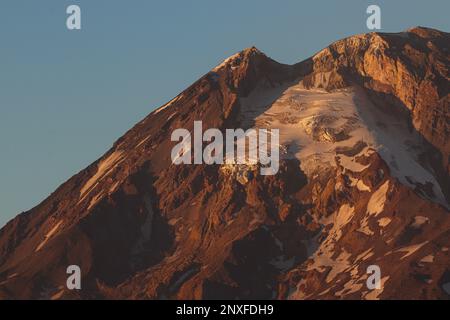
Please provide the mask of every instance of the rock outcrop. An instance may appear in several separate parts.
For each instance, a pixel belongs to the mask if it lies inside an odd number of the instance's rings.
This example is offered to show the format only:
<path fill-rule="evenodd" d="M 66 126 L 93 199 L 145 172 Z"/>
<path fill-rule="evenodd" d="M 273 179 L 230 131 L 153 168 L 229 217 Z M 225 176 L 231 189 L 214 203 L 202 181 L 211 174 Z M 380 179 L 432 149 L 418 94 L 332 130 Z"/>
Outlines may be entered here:
<path fill-rule="evenodd" d="M 0 299 L 234 299 L 450 299 L 449 125 L 449 58 L 450 34 L 420 27 L 397 34 L 372 33 L 354 36 L 334 43 L 311 58 L 292 66 L 277 63 L 255 48 L 249 48 L 227 59 L 165 105 L 153 112 L 129 131 L 100 159 L 71 178 L 38 206 L 17 216 L 0 231 Z M 262 176 L 254 165 L 174 165 L 171 161 L 171 133 L 178 128 L 193 129 L 194 121 L 202 120 L 204 128 L 276 128 L 280 130 L 280 169 L 276 175 Z M 66 267 L 77 264 L 82 270 L 82 290 L 67 290 L 66 285 Z M 372 291 L 366 287 L 367 269 L 372 264 L 381 268 L 382 289 Z"/>

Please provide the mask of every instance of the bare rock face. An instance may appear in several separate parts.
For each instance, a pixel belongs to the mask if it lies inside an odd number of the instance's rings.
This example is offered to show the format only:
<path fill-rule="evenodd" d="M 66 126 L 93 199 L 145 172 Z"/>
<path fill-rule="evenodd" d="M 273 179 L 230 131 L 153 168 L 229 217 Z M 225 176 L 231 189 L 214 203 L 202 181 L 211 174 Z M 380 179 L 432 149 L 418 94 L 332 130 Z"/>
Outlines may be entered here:
<path fill-rule="evenodd" d="M 378 99 L 380 104 L 386 104 L 395 106 L 403 112 L 408 112 L 411 118 L 413 127 L 441 152 L 444 165 L 448 174 L 449 170 L 450 143 L 448 138 L 450 129 L 449 85 L 449 34 L 430 29 L 417 27 L 401 33 L 394 34 L 372 33 L 351 37 L 337 42 L 320 52 L 313 58 L 314 64 L 313 71 L 304 81 L 307 86 L 321 87 L 327 89 L 341 88 L 355 82 L 362 86 Z"/>
<path fill-rule="evenodd" d="M 255 48 L 249 48 L 227 59 L 167 104 L 153 112 L 118 140 L 103 157 L 70 179 L 38 206 L 17 216 L 0 231 L 0 298 L 63 299 L 253 299 L 385 299 L 450 298 L 449 131 L 449 33 L 424 28 L 415 28 L 402 33 L 390 34 L 371 33 L 340 40 L 307 60 L 291 66 L 275 62 Z M 193 130 L 194 121 L 203 121 L 204 128 L 268 128 L 280 130 L 280 169 L 276 175 L 261 176 L 257 165 L 174 165 L 171 161 L 171 133 L 178 128 Z M 66 267 L 77 264 L 82 270 L 82 291 L 66 289 Z M 367 266 L 380 266 L 382 289 L 371 290 L 366 286 Z"/>

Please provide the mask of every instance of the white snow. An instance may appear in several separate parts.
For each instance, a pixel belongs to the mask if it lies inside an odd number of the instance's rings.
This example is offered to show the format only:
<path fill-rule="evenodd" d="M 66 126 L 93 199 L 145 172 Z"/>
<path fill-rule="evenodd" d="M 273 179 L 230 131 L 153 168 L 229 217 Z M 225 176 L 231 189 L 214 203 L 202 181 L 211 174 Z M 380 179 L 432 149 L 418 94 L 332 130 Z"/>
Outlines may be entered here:
<path fill-rule="evenodd" d="M 63 295 L 65 291 L 66 290 L 62 289 L 56 293 L 55 294 L 51 296 L 50 300 L 59 300 Z"/>
<path fill-rule="evenodd" d="M 368 249 L 356 257 L 355 262 L 364 261 L 368 259 L 374 255 L 373 249 L 371 248 Z"/>
<path fill-rule="evenodd" d="M 392 219 L 387 217 L 385 217 L 378 220 L 378 222 L 379 226 L 383 228 L 384 227 L 385 227 L 391 223 Z"/>
<path fill-rule="evenodd" d="M 335 295 L 337 297 L 342 297 L 357 292 L 363 288 L 365 284 L 365 279 L 367 278 L 367 274 L 362 274 L 364 275 L 360 276 L 358 270 L 359 266 L 358 264 L 354 264 L 350 270 L 351 271 L 347 271 L 350 275 L 350 281 L 346 282 L 342 290 L 336 292 Z"/>
<path fill-rule="evenodd" d="M 405 121 L 381 110 L 373 105 L 361 88 L 356 87 L 330 92 L 317 89 L 305 89 L 300 81 L 273 87 L 262 82 L 248 97 L 241 99 L 242 109 L 241 120 L 244 127 L 252 125 L 257 128 L 280 129 L 280 145 L 287 151 L 284 156 L 288 158 L 295 157 L 299 159 L 302 170 L 309 176 L 313 176 L 323 168 L 340 165 L 346 170 L 353 172 L 360 172 L 367 168 L 356 159 L 361 156 L 368 156 L 375 150 L 388 165 L 393 176 L 398 178 L 400 182 L 414 189 L 420 184 L 431 184 L 434 195 L 421 194 L 422 196 L 439 203 L 448 206 L 441 189 L 432 172 L 419 163 L 419 156 L 424 150 L 423 138 L 411 131 Z M 355 148 L 358 142 L 368 145 L 357 154 L 350 156 L 343 154 L 341 150 L 345 149 L 350 150 Z M 359 185 L 362 191 L 367 191 L 366 185 Z"/>
<path fill-rule="evenodd" d="M 320 167 L 336 166 L 336 148 L 352 148 L 360 139 L 367 143 L 371 138 L 370 134 L 359 122 L 356 106 L 353 100 L 353 93 L 349 91 L 340 91 L 331 93 L 319 90 L 305 90 L 300 83 L 296 83 L 270 89 L 263 85 L 250 94 L 247 98 L 241 99 L 242 107 L 242 121 L 245 125 L 255 123 L 256 128 L 272 128 L 280 130 L 280 145 L 286 146 L 287 151 L 286 158 L 296 157 L 300 160 L 302 170 L 311 175 Z M 340 164 L 351 171 L 362 171 L 365 167 L 357 162 L 354 158 L 340 154 Z"/>
<path fill-rule="evenodd" d="M 80 199 L 78 204 L 82 202 L 91 191 L 97 186 L 100 181 L 111 173 L 113 169 L 123 161 L 125 157 L 124 152 L 119 150 L 120 151 L 115 151 L 105 159 L 100 162 L 97 170 L 96 174 L 89 179 L 86 183 L 80 190 Z"/>
<path fill-rule="evenodd" d="M 109 190 L 109 194 L 110 194 L 114 193 L 117 189 L 118 185 L 119 187 L 120 181 L 116 181 L 111 187 Z"/>
<path fill-rule="evenodd" d="M 326 266 L 328 264 L 331 268 L 326 278 L 326 282 L 329 283 L 333 280 L 336 276 L 345 271 L 351 266 L 350 263 L 349 258 L 351 257 L 351 253 L 345 252 L 345 248 L 338 257 L 334 260 L 330 260 L 326 259 L 326 257 L 320 262 L 322 262 L 322 266 Z"/>
<path fill-rule="evenodd" d="M 138 148 L 146 142 L 151 138 L 151 136 L 147 136 L 147 137 L 143 139 L 137 144 L 136 148 Z"/>
<path fill-rule="evenodd" d="M 227 58 L 222 62 L 214 68 L 213 67 L 212 71 L 216 72 L 230 64 L 231 62 L 235 60 L 241 56 L 241 52 L 237 52 L 239 53 L 234 54 L 231 56 Z"/>
<path fill-rule="evenodd" d="M 356 187 L 359 191 L 366 192 L 371 192 L 371 188 L 365 184 L 363 180 L 361 179 L 355 178 L 351 176 L 348 176 L 349 179 L 351 183 L 349 184 L 353 187 Z"/>
<path fill-rule="evenodd" d="M 428 198 L 437 202 L 444 202 L 439 185 L 431 172 L 418 163 L 419 155 L 423 150 L 421 137 L 411 132 L 403 121 L 382 111 L 373 105 L 360 88 L 352 88 L 330 92 L 315 89 L 305 90 L 300 83 L 290 83 L 272 89 L 263 84 L 246 98 L 241 99 L 242 109 L 241 120 L 244 126 L 280 130 L 280 144 L 285 158 L 299 158 L 301 169 L 310 177 L 315 177 L 320 170 L 332 166 L 341 166 L 351 181 L 351 185 L 362 191 L 373 191 L 361 179 L 353 178 L 351 174 L 364 171 L 369 167 L 358 160 L 363 157 L 367 157 L 376 151 L 388 165 L 393 176 L 409 187 L 416 188 L 417 183 L 433 185 L 434 196 Z M 327 282 L 331 282 L 339 272 L 352 270 L 348 255 L 343 252 L 335 259 L 335 243 L 339 240 L 346 225 L 350 222 L 353 215 L 353 208 L 345 204 L 334 215 L 322 222 L 333 225 L 327 238 L 320 245 L 306 265 L 307 270 L 318 270 L 322 272 L 331 268 L 327 276 Z M 371 196 L 367 204 L 367 211 L 359 230 L 368 235 L 375 234 L 369 227 L 369 219 L 375 218 L 384 211 L 390 184 L 387 179 Z M 349 280 L 338 294 L 347 294 L 360 289 L 361 283 Z M 397 249 L 397 252 L 404 253 L 402 259 L 411 255 L 422 247 L 425 243 Z M 373 252 L 369 249 L 357 256 L 355 262 L 368 259 L 373 256 Z M 377 219 L 378 225 L 382 228 L 387 226 L 393 221 L 388 216 Z M 299 288 L 303 282 L 300 282 L 290 298 L 306 297 Z M 383 290 L 377 290 L 367 294 L 365 299 L 377 299 Z M 382 279 L 383 284 L 389 279 L 388 275 Z M 358 144 L 366 147 L 356 149 Z M 337 190 L 343 186 L 336 185 Z"/>
<path fill-rule="evenodd" d="M 348 170 L 352 172 L 361 172 L 368 168 L 370 166 L 368 165 L 363 165 L 357 162 L 355 158 L 357 157 L 350 157 L 343 155 L 338 155 L 337 158 L 338 163 L 343 167 Z"/>
<path fill-rule="evenodd" d="M 327 238 L 334 241 L 338 241 L 341 237 L 343 232 L 343 228 L 350 222 L 354 215 L 354 208 L 347 204 L 343 204 L 339 209 L 338 212 L 323 220 L 321 222 L 326 225 L 333 224 L 333 225 L 328 234 Z"/>
<path fill-rule="evenodd" d="M 377 191 L 373 193 L 368 203 L 367 208 L 367 213 L 371 215 L 375 215 L 376 216 L 383 211 L 386 200 L 387 193 L 389 186 L 389 181 L 386 181 Z"/>
<path fill-rule="evenodd" d="M 326 277 L 326 283 L 330 283 L 336 276 L 345 271 L 351 266 L 349 259 L 351 257 L 351 253 L 348 253 L 344 248 L 342 251 L 336 258 L 332 258 L 335 252 L 328 249 L 330 248 L 323 247 L 323 250 L 320 250 L 314 254 L 314 256 L 311 261 L 314 263 L 308 265 L 307 270 L 309 271 L 313 270 L 317 270 L 320 272 L 324 272 L 327 268 L 331 268 Z"/>
<path fill-rule="evenodd" d="M 93 197 L 92 198 L 89 204 L 88 209 L 89 210 L 97 204 L 103 197 L 103 192 L 101 192 L 99 193 Z"/>
<path fill-rule="evenodd" d="M 330 269 L 326 278 L 326 282 L 329 283 L 334 280 L 336 276 L 343 272 L 348 270 L 351 266 L 350 260 L 351 254 L 344 249 L 341 252 L 335 259 L 334 256 L 336 254 L 335 247 L 335 243 L 339 240 L 343 232 L 343 228 L 352 220 L 354 213 L 354 208 L 344 203 L 336 213 L 323 222 L 325 224 L 334 224 L 328 233 L 328 237 L 321 243 L 312 256 L 310 260 L 308 260 L 307 271 L 316 270 L 320 272 L 325 272 L 329 267 Z M 290 298 L 297 299 L 306 298 L 300 288 L 302 281 L 297 285 L 297 290 L 291 294 Z"/>
<path fill-rule="evenodd" d="M 36 252 L 42 249 L 48 241 L 58 230 L 61 226 L 63 222 L 63 220 L 61 220 L 53 226 L 47 233 L 44 237 L 44 240 L 36 247 L 35 252 Z"/>
<path fill-rule="evenodd" d="M 389 181 L 387 181 L 374 192 L 369 200 L 367 207 L 367 212 L 363 219 L 362 219 L 360 227 L 357 231 L 359 231 L 367 235 L 373 235 L 374 233 L 369 226 L 369 220 L 373 217 L 375 217 L 383 211 L 386 200 L 387 192 L 389 188 Z M 382 223 L 387 221 L 383 219 Z"/>
<path fill-rule="evenodd" d="M 429 218 L 422 216 L 416 216 L 415 218 L 414 216 L 414 221 L 411 225 L 411 227 L 416 228 L 414 229 L 418 229 L 420 228 L 425 224 L 429 223 Z"/>
<path fill-rule="evenodd" d="M 177 218 L 173 218 L 168 221 L 168 224 L 172 226 L 176 225 L 178 222 L 179 221 L 183 218 L 181 217 Z"/>
<path fill-rule="evenodd" d="M 379 297 L 384 290 L 386 283 L 389 280 L 390 276 L 386 276 L 381 278 L 381 289 L 374 289 L 372 290 L 363 297 L 367 300 L 379 300 Z"/>
<path fill-rule="evenodd" d="M 434 259 L 434 255 L 430 254 L 431 255 L 428 255 L 421 259 L 420 262 L 425 263 L 433 263 Z"/>
<path fill-rule="evenodd" d="M 175 102 L 180 100 L 183 96 L 184 95 L 180 94 L 164 105 L 158 109 L 153 112 L 153 115 L 155 115 L 159 113 L 167 108 L 168 108 L 174 104 Z"/>
<path fill-rule="evenodd" d="M 428 241 L 425 241 L 425 242 L 401 248 L 396 250 L 395 252 L 406 253 L 400 259 L 402 260 L 410 256 L 425 245 L 426 243 L 427 245 Z"/>
<path fill-rule="evenodd" d="M 5 284 L 7 283 L 18 276 L 20 274 L 16 273 L 12 273 L 14 274 L 9 275 L 4 281 L 0 282 L 0 286 Z"/>

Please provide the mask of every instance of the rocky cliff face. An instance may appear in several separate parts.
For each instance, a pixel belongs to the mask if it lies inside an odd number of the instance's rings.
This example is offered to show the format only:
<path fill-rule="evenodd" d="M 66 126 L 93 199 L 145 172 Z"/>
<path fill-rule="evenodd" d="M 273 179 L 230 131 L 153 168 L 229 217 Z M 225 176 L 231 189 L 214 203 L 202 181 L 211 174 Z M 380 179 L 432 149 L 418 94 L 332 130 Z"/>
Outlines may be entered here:
<path fill-rule="evenodd" d="M 338 41 L 306 61 L 290 66 L 273 61 L 255 48 L 247 49 L 229 58 L 168 103 L 152 113 L 128 132 L 100 159 L 70 179 L 37 207 L 16 217 L 0 231 L 0 298 L 64 299 L 80 298 L 173 299 L 256 298 L 268 299 L 423 298 L 450 298 L 449 131 L 449 33 L 423 28 L 415 28 L 399 34 L 365 34 Z M 256 165 L 173 165 L 171 161 L 171 133 L 178 128 L 192 129 L 196 120 L 202 120 L 204 128 L 275 128 L 280 130 L 281 163 L 278 175 L 261 176 Z M 71 291 L 66 288 L 66 267 L 73 264 L 80 265 L 82 273 L 82 291 Z M 365 284 L 368 265 L 379 265 L 382 277 L 382 290 L 369 290 Z"/>
<path fill-rule="evenodd" d="M 367 89 L 371 95 L 388 104 L 396 106 L 402 111 L 407 111 L 411 118 L 412 126 L 442 153 L 443 160 L 448 175 L 450 147 L 448 138 L 449 132 L 449 88 L 448 84 L 449 72 L 448 60 L 450 55 L 449 48 L 449 35 L 435 30 L 420 27 L 411 29 L 406 32 L 395 34 L 374 33 L 351 37 L 337 42 L 322 51 L 313 58 L 314 64 L 314 71 L 305 80 L 308 85 L 330 89 L 343 87 L 352 83 L 357 83 Z"/>

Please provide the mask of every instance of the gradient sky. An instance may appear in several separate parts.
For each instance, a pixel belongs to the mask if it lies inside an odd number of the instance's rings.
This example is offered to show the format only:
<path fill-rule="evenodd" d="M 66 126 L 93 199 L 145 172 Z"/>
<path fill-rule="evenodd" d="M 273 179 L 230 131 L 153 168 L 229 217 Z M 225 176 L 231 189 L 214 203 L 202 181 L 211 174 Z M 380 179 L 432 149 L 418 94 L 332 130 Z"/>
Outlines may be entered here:
<path fill-rule="evenodd" d="M 279 62 L 294 63 L 305 59 L 334 41 L 349 35 L 367 32 L 365 11 L 369 4 L 379 4 L 382 10 L 382 32 L 396 32 L 418 25 L 449 31 L 450 0 L 422 1 L 406 0 L 384 1 L 347 0 L 342 1 L 234 0 L 181 0 L 177 1 L 129 0 L 0 0 L 0 227 L 19 213 L 35 206 L 66 180 L 101 156 L 124 132 L 154 109 L 172 98 L 228 56 L 244 48 L 254 45 Z M 68 31 L 66 27 L 66 7 L 71 4 L 79 4 L 82 10 L 82 31 Z"/>

